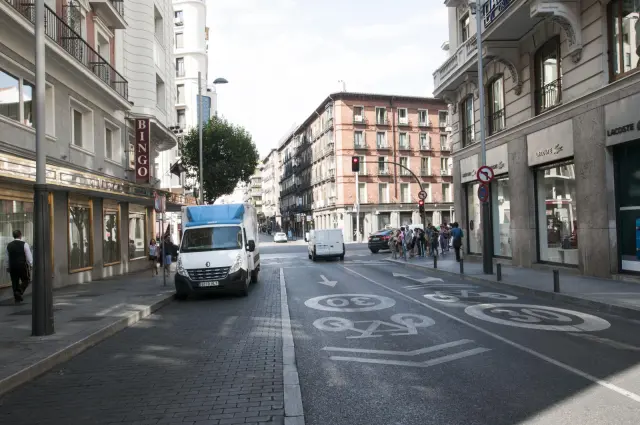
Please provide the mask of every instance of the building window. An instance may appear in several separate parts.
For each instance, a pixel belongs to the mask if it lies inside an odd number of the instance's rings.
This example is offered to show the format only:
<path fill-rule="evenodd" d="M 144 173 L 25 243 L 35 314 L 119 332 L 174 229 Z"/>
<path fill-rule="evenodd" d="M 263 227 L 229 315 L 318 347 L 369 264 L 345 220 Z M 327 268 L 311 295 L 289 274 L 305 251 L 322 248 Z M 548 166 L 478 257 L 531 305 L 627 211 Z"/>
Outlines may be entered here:
<path fill-rule="evenodd" d="M 183 11 L 181 10 L 176 10 L 178 11 L 174 11 L 174 25 L 177 26 L 183 26 L 184 22 L 183 21 Z"/>
<path fill-rule="evenodd" d="M 640 2 L 635 1 L 611 0 L 608 5 L 609 35 L 609 53 L 610 71 L 612 80 L 620 76 L 636 70 L 640 63 L 639 59 L 640 47 L 640 30 L 639 26 Z"/>
<path fill-rule="evenodd" d="M 388 174 L 388 170 L 386 161 L 386 157 L 379 157 L 378 160 L 378 174 L 383 175 L 384 175 Z"/>
<path fill-rule="evenodd" d="M 382 107 L 376 107 L 376 124 L 381 125 L 383 125 L 387 124 L 387 117 L 386 108 Z"/>
<path fill-rule="evenodd" d="M 156 74 L 156 100 L 158 109 L 162 110 L 163 112 L 165 109 L 165 98 L 166 100 L 165 84 L 158 74 Z"/>
<path fill-rule="evenodd" d="M 440 150 L 443 151 L 450 151 L 450 146 L 448 140 L 448 136 L 445 134 L 441 134 L 440 137 Z"/>
<path fill-rule="evenodd" d="M 555 36 L 546 42 L 536 53 L 534 59 L 536 84 L 535 95 L 535 100 L 536 114 L 542 113 L 560 104 L 561 100 L 561 86 L 562 74 L 560 50 L 560 36 Z"/>
<path fill-rule="evenodd" d="M 400 174 L 403 176 L 410 176 L 410 172 L 404 168 L 403 167 L 404 167 L 409 168 L 409 164 L 408 157 L 400 157 L 400 164 L 402 167 L 401 166 L 400 169 Z"/>
<path fill-rule="evenodd" d="M 451 195 L 451 185 L 448 183 L 442 183 L 442 190 L 443 202 L 448 203 L 452 202 Z"/>
<path fill-rule="evenodd" d="M 364 121 L 364 107 L 362 106 L 354 106 L 353 109 L 353 115 L 354 123 L 363 123 Z"/>
<path fill-rule="evenodd" d="M 462 103 L 461 107 L 462 131 L 462 142 L 463 146 L 467 146 L 474 143 L 475 139 L 474 118 L 474 111 L 473 96 L 469 95 Z"/>
<path fill-rule="evenodd" d="M 365 131 L 354 131 L 354 147 L 357 148 L 365 148 L 364 132 Z"/>
<path fill-rule="evenodd" d="M 94 135 L 93 128 L 93 112 L 82 104 L 70 98 L 71 109 L 71 135 L 72 145 L 89 151 L 93 151 L 93 139 Z"/>
<path fill-rule="evenodd" d="M 175 45 L 176 49 L 179 49 L 184 48 L 184 35 L 182 32 L 179 32 L 175 33 Z"/>
<path fill-rule="evenodd" d="M 428 157 L 424 157 L 422 158 L 421 159 L 421 175 L 424 176 L 431 176 L 430 158 Z"/>
<path fill-rule="evenodd" d="M 104 233 L 103 238 L 103 261 L 104 265 L 108 265 L 116 263 L 120 261 L 120 248 L 118 211 L 114 210 L 105 210 L 103 218 Z"/>
<path fill-rule="evenodd" d="M 578 265 L 577 213 L 576 204 L 576 189 L 575 166 L 573 162 L 536 169 L 536 175 L 537 225 L 539 234 L 539 261 L 574 265 Z"/>
<path fill-rule="evenodd" d="M 477 194 L 479 183 L 470 183 L 465 185 L 467 204 L 467 221 L 466 225 L 467 247 L 467 251 L 471 253 L 480 254 L 482 253 L 482 235 L 481 210 L 480 201 Z"/>
<path fill-rule="evenodd" d="M 409 138 L 409 134 L 405 132 L 401 132 L 400 134 L 399 132 L 399 148 L 401 149 L 405 149 L 405 150 L 410 148 Z"/>
<path fill-rule="evenodd" d="M 430 148 L 430 146 L 428 134 L 424 133 L 420 133 L 419 135 L 419 139 L 420 149 L 423 150 L 429 150 Z"/>
<path fill-rule="evenodd" d="M 186 124 L 185 113 L 185 109 L 179 109 L 175 112 L 177 112 L 177 122 L 178 126 L 182 129 L 184 129 Z"/>
<path fill-rule="evenodd" d="M 177 93 L 176 91 L 177 99 L 177 104 L 184 104 L 185 102 L 185 96 L 184 92 L 185 88 L 184 84 L 178 84 L 177 87 Z"/>
<path fill-rule="evenodd" d="M 106 62 L 110 63 L 111 50 L 109 41 L 109 36 L 104 34 L 96 28 L 96 49 L 98 53 Z M 108 74 L 107 77 L 107 81 L 109 81 Z"/>
<path fill-rule="evenodd" d="M 108 121 L 105 121 L 105 158 L 120 163 L 121 153 L 121 143 L 120 128 L 116 125 Z"/>
<path fill-rule="evenodd" d="M 444 110 L 442 110 L 438 112 L 439 123 L 439 127 L 441 128 L 445 128 L 447 127 L 448 117 L 448 111 Z"/>
<path fill-rule="evenodd" d="M 464 43 L 469 37 L 470 35 L 470 15 L 467 13 L 461 18 L 459 22 L 460 32 L 460 37 L 461 39 L 460 44 Z"/>
<path fill-rule="evenodd" d="M 146 214 L 143 212 L 129 212 L 129 241 L 128 245 L 129 259 L 137 259 L 145 257 L 146 249 Z"/>
<path fill-rule="evenodd" d="M 440 159 L 441 165 L 441 175 L 444 176 L 449 176 L 451 175 L 450 168 L 450 158 L 446 157 Z"/>
<path fill-rule="evenodd" d="M 34 220 L 33 213 L 33 203 L 19 200 L 0 199 L 0 239 L 4 242 L 0 250 L 0 286 L 11 286 L 10 274 L 6 271 L 8 267 L 8 259 L 6 251 L 6 244 L 13 240 L 12 232 L 15 230 L 21 230 L 23 235 L 23 241 L 27 242 L 30 246 L 33 246 L 33 224 Z M 7 193 L 5 196 L 9 197 Z"/>
<path fill-rule="evenodd" d="M 379 203 L 387 203 L 389 202 L 388 195 L 388 187 L 387 183 L 380 183 L 378 187 Z"/>
<path fill-rule="evenodd" d="M 359 162 L 360 165 L 358 174 L 361 175 L 365 175 L 367 174 L 365 158 L 364 156 L 358 156 Z"/>
<path fill-rule="evenodd" d="M 154 6 L 154 29 L 155 35 L 158 41 L 162 42 L 164 34 L 164 28 L 163 19 L 162 15 L 155 5 Z"/>
<path fill-rule="evenodd" d="M 398 108 L 398 124 L 403 125 L 407 125 L 409 122 L 408 116 L 408 112 L 407 108 Z"/>
<path fill-rule="evenodd" d="M 386 132 L 377 132 L 376 137 L 376 145 L 378 149 L 384 149 L 388 147 L 386 137 Z"/>
<path fill-rule="evenodd" d="M 184 60 L 185 59 L 181 57 L 175 59 L 176 63 L 176 77 L 184 77 L 185 75 Z"/>
<path fill-rule="evenodd" d="M 113 159 L 113 134 L 111 129 L 109 128 L 105 128 L 105 157 L 108 159 Z"/>
<path fill-rule="evenodd" d="M 24 79 L 12 75 L 0 69 L 0 115 L 15 121 L 19 122 L 28 127 L 33 127 L 33 121 L 34 113 L 33 100 L 35 93 L 35 86 Z M 53 87 L 48 85 L 45 89 L 46 132 L 49 135 L 54 135 L 55 122 L 54 113 Z"/>
<path fill-rule="evenodd" d="M 363 203 L 367 203 L 366 188 L 366 184 L 364 183 L 359 183 L 358 186 L 358 194 L 357 192 L 358 199 L 358 203 L 362 204 Z"/>
<path fill-rule="evenodd" d="M 409 203 L 411 202 L 410 193 L 410 185 L 407 183 L 401 183 L 400 187 L 401 199 L 401 203 Z"/>
<path fill-rule="evenodd" d="M 489 135 L 491 135 L 502 130 L 506 127 L 505 114 L 503 77 L 501 76 L 491 82 L 488 87 L 488 96 L 487 100 L 489 112 L 488 117 L 488 125 Z"/>
<path fill-rule="evenodd" d="M 492 209 L 493 231 L 493 252 L 495 256 L 512 257 L 510 230 L 510 203 L 509 178 L 501 178 L 494 180 L 491 184 Z"/>
<path fill-rule="evenodd" d="M 72 118 L 73 122 L 72 129 L 72 134 L 73 132 L 72 139 L 75 146 L 82 147 L 83 145 L 83 117 L 81 112 L 75 109 L 72 109 Z"/>
<path fill-rule="evenodd" d="M 428 110 L 418 110 L 418 114 L 419 126 L 429 126 L 428 114 Z"/>
<path fill-rule="evenodd" d="M 69 221 L 68 225 L 69 231 L 68 247 L 69 251 L 69 271 L 77 271 L 87 269 L 92 267 L 92 244 L 91 205 L 86 205 L 76 204 L 70 201 L 69 206 Z"/>

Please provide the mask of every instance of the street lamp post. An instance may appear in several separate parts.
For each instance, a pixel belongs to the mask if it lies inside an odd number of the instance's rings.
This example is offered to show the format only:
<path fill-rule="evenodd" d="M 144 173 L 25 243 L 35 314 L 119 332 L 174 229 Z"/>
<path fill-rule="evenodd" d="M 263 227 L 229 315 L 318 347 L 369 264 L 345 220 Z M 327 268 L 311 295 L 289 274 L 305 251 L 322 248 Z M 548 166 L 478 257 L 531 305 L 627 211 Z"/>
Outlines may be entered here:
<path fill-rule="evenodd" d="M 476 25 L 478 73 L 478 81 L 480 121 L 481 164 L 482 167 L 486 165 L 485 121 L 485 98 L 483 72 L 484 74 L 483 63 L 482 28 L 482 16 L 479 3 L 479 0 L 470 0 L 469 5 L 471 12 L 475 14 L 476 20 Z M 483 246 L 482 250 L 483 256 L 483 272 L 486 274 L 493 274 L 493 264 L 492 255 L 493 249 L 491 240 L 492 232 L 490 218 L 490 198 L 485 202 L 481 202 L 481 211 L 482 233 Z"/>

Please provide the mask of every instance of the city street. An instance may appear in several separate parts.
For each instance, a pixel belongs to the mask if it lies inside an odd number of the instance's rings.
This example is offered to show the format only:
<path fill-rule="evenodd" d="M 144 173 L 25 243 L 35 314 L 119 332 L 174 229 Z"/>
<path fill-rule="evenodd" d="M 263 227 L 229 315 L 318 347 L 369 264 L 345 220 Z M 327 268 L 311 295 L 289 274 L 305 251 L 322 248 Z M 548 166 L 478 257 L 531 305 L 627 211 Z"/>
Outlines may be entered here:
<path fill-rule="evenodd" d="M 637 321 L 530 296 L 445 275 L 431 274 L 384 261 L 388 253 L 371 254 L 364 245 L 348 245 L 345 261 L 309 261 L 305 245 L 286 244 L 261 248 L 262 270 L 259 283 L 253 286 L 249 297 L 219 296 L 172 303 L 146 319 L 0 399 L 0 424 L 152 424 L 179 423 L 184 424 L 283 423 L 287 400 L 283 386 L 280 287 L 285 283 L 305 420 L 308 425 L 344 424 L 393 425 L 418 424 L 637 424 L 640 416 L 640 335 Z"/>

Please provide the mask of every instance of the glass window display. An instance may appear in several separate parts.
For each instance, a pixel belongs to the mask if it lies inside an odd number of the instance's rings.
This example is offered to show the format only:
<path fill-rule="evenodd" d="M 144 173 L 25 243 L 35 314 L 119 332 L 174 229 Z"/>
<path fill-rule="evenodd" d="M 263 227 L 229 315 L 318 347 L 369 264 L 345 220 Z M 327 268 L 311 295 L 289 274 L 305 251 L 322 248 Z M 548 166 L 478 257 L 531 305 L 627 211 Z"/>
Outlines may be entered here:
<path fill-rule="evenodd" d="M 482 234 L 481 211 L 481 207 L 477 192 L 479 187 L 479 183 L 471 183 L 466 185 L 467 195 L 467 228 L 466 234 L 468 242 L 468 251 L 471 253 L 482 253 Z"/>
<path fill-rule="evenodd" d="M 493 237 L 494 255 L 505 257 L 512 257 L 510 231 L 510 204 L 509 181 L 507 177 L 493 181 L 491 190 L 492 206 Z"/>

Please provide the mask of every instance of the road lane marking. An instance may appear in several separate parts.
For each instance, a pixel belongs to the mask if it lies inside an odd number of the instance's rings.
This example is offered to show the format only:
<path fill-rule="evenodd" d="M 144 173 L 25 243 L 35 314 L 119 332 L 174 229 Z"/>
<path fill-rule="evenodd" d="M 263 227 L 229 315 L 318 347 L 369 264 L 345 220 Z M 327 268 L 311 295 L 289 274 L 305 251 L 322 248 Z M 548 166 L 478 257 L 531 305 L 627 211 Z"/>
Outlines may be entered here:
<path fill-rule="evenodd" d="M 465 313 L 477 319 L 508 326 L 531 329 L 555 331 L 591 332 L 604 330 L 610 328 L 610 323 L 602 318 L 581 312 L 553 307 L 536 305 L 503 303 L 497 304 L 482 304 L 466 307 Z M 553 325 L 543 324 L 545 320 L 559 323 Z M 576 317 L 583 322 L 572 324 Z M 493 313 L 502 317 L 490 316 L 486 311 Z"/>
<path fill-rule="evenodd" d="M 393 277 L 401 277 L 421 283 L 438 282 L 444 282 L 443 279 L 439 278 L 430 277 L 422 278 L 415 278 L 411 276 L 406 274 L 397 273 L 393 272 Z"/>
<path fill-rule="evenodd" d="M 464 284 L 421 284 L 417 285 L 412 285 L 404 286 L 403 289 L 411 290 L 418 289 L 441 288 L 467 288 L 472 289 L 477 288 L 477 286 Z"/>
<path fill-rule="evenodd" d="M 454 315 L 423 302 L 392 288 L 378 282 L 351 269 L 344 267 L 348 271 L 378 286 L 416 303 L 464 325 L 513 347 L 583 378 L 596 384 L 615 392 L 636 402 L 640 403 L 640 395 L 620 387 L 608 381 L 600 379 L 592 375 L 536 351 L 471 323 Z"/>
<path fill-rule="evenodd" d="M 570 332 L 567 334 L 574 336 L 607 345 L 617 349 L 635 351 L 640 351 L 640 347 L 635 346 L 621 342 L 613 340 L 607 338 L 599 337 L 595 335 L 580 333 L 576 333 Z"/>
<path fill-rule="evenodd" d="M 295 357 L 295 352 L 294 341 L 292 333 L 284 270 L 280 267 L 280 285 L 281 307 L 281 328 L 282 338 L 283 368 L 284 400 L 285 422 L 294 420 L 296 424 L 303 425 L 305 424 L 304 414 L 299 380 Z"/>
<path fill-rule="evenodd" d="M 485 352 L 491 350 L 480 347 L 453 354 L 447 355 L 422 362 L 404 361 L 385 359 L 379 359 L 355 357 L 337 356 L 330 356 L 330 359 L 336 361 L 347 361 L 363 363 L 403 366 L 426 368 L 449 362 Z"/>
<path fill-rule="evenodd" d="M 507 294 L 488 292 L 481 292 L 465 290 L 448 290 L 443 291 L 436 291 L 432 294 L 425 294 L 423 297 L 432 301 L 444 303 L 456 303 L 461 301 L 461 299 L 466 300 L 477 298 L 484 298 L 502 300 L 517 300 L 517 297 Z"/>
<path fill-rule="evenodd" d="M 337 281 L 331 281 L 327 279 L 324 275 L 320 275 L 322 281 L 318 282 L 319 283 L 327 286 L 334 287 L 337 283 Z"/>
<path fill-rule="evenodd" d="M 441 350 L 474 342 L 473 340 L 464 339 L 462 340 L 454 341 L 420 349 L 409 351 L 398 351 L 384 350 L 364 349 L 335 347 L 324 347 L 323 351 L 334 351 L 354 353 L 373 354 L 405 356 L 409 357 Z"/>
<path fill-rule="evenodd" d="M 305 306 L 318 310 L 340 312 L 360 312 L 381 310 L 389 308 L 394 306 L 396 302 L 392 298 L 369 294 L 331 294 L 312 298 L 305 301 Z"/>
<path fill-rule="evenodd" d="M 399 313 L 391 316 L 391 322 L 377 320 L 355 321 L 339 317 L 324 317 L 316 320 L 312 323 L 318 330 L 332 332 L 342 332 L 351 331 L 360 334 L 355 336 L 348 336 L 345 338 L 352 339 L 380 337 L 384 334 L 389 334 L 395 336 L 418 335 L 418 328 L 425 328 L 435 324 L 434 320 L 426 316 L 409 313 Z M 364 330 L 362 327 L 358 328 L 356 324 L 364 324 Z"/>

